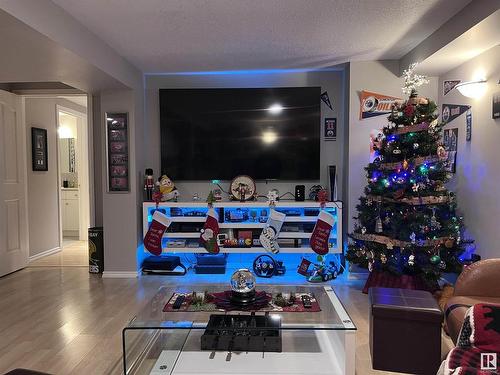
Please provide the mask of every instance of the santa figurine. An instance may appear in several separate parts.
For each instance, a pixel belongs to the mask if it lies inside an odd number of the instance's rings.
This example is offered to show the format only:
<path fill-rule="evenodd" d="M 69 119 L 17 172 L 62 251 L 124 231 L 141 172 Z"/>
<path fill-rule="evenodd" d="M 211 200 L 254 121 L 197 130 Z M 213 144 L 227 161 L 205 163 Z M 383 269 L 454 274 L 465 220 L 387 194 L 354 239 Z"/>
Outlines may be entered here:
<path fill-rule="evenodd" d="M 157 184 L 159 187 L 159 191 L 161 195 L 161 201 L 165 202 L 166 201 L 176 201 L 179 195 L 180 195 L 172 180 L 166 175 L 162 175 L 158 180 Z"/>

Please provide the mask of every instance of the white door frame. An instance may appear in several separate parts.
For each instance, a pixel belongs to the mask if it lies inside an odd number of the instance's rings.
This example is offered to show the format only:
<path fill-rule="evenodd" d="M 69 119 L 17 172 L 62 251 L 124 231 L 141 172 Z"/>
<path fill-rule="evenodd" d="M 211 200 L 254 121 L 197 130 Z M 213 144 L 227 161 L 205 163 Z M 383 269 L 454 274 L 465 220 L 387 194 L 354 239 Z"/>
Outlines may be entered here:
<path fill-rule="evenodd" d="M 59 126 L 59 113 L 66 113 L 75 116 L 77 119 L 77 160 L 78 182 L 79 194 L 79 240 L 87 240 L 88 229 L 90 225 L 90 177 L 91 165 L 89 162 L 89 143 L 87 115 L 64 106 L 65 105 L 56 104 L 57 129 Z M 61 183 L 61 173 L 58 166 L 58 185 L 60 191 Z M 62 224 L 60 219 L 60 235 L 62 245 Z M 59 198 L 59 206 L 60 218 L 62 209 L 61 204 L 61 198 Z"/>

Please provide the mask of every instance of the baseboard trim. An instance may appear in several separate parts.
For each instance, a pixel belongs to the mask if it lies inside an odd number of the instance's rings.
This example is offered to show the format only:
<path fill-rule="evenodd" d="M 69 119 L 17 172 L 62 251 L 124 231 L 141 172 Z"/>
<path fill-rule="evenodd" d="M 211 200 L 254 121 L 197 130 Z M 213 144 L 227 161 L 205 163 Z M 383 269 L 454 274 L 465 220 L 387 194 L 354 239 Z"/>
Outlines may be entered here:
<path fill-rule="evenodd" d="M 138 276 L 138 272 L 130 271 L 103 271 L 102 278 L 137 278 Z"/>
<path fill-rule="evenodd" d="M 32 262 L 41 258 L 57 253 L 61 251 L 63 249 L 60 247 L 55 247 L 55 248 L 44 251 L 39 253 L 32 256 L 29 256 L 28 261 L 28 262 Z"/>

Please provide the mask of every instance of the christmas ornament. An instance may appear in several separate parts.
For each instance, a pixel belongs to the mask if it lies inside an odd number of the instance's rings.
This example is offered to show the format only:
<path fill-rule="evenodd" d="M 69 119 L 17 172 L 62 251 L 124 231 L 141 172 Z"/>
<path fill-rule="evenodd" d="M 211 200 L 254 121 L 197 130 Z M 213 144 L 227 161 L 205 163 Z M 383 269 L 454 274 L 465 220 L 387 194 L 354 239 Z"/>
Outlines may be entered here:
<path fill-rule="evenodd" d="M 444 261 L 440 261 L 439 266 L 441 269 L 446 269 L 446 263 Z"/>
<path fill-rule="evenodd" d="M 416 241 L 416 235 L 413 231 L 410 236 L 411 243 L 414 244 Z"/>
<path fill-rule="evenodd" d="M 409 256 L 408 261 L 408 265 L 410 266 L 414 266 L 415 262 L 415 257 L 413 254 Z"/>
<path fill-rule="evenodd" d="M 419 144 L 418 143 L 414 143 L 413 146 L 413 147 L 415 150 L 419 148 Z"/>
<path fill-rule="evenodd" d="M 412 187 L 412 189 L 414 192 L 418 192 L 419 188 L 419 185 L 415 183 L 414 183 Z"/>
<path fill-rule="evenodd" d="M 406 181 L 404 177 L 397 177 L 396 182 L 398 184 L 404 184 Z"/>
<path fill-rule="evenodd" d="M 367 198 L 366 204 L 368 205 L 366 206 L 371 206 L 373 203 L 373 199 L 371 198 Z"/>
<path fill-rule="evenodd" d="M 432 121 L 429 125 L 428 132 L 431 134 L 435 132 L 436 132 L 438 123 L 438 119 L 436 119 Z"/>
<path fill-rule="evenodd" d="M 391 220 L 390 219 L 389 215 L 388 217 L 387 215 L 384 219 L 383 223 L 387 225 L 389 225 Z"/>
<path fill-rule="evenodd" d="M 387 258 L 385 254 L 382 253 L 380 256 L 381 263 L 384 264 L 387 262 Z"/>
<path fill-rule="evenodd" d="M 373 270 L 373 263 L 374 262 L 370 261 L 368 263 L 368 268 L 369 272 L 372 272 Z"/>
<path fill-rule="evenodd" d="M 361 233 L 364 234 L 366 234 L 367 230 L 366 227 L 363 226 L 361 229 Z"/>
<path fill-rule="evenodd" d="M 433 213 L 431 218 L 430 221 L 430 227 L 433 229 L 439 229 L 441 228 L 441 224 L 438 221 L 435 215 L 435 209 L 433 209 Z"/>
<path fill-rule="evenodd" d="M 440 160 L 442 161 L 447 160 L 448 156 L 448 152 L 446 150 L 443 146 L 438 146 L 437 151 L 437 155 L 439 159 Z"/>
<path fill-rule="evenodd" d="M 388 242 L 386 245 L 386 247 L 388 250 L 392 250 L 394 247 L 394 246 L 392 242 Z"/>
<path fill-rule="evenodd" d="M 393 150 L 393 154 L 397 154 L 395 155 L 401 154 L 401 150 L 397 147 L 397 148 Z"/>
<path fill-rule="evenodd" d="M 409 166 L 409 164 L 407 160 L 405 158 L 402 164 L 403 170 L 407 170 Z"/>
<path fill-rule="evenodd" d="M 439 263 L 441 260 L 440 256 L 438 255 L 433 255 L 430 259 L 431 264 L 435 265 L 439 264 Z"/>
<path fill-rule="evenodd" d="M 383 232 L 383 228 L 382 221 L 380 217 L 380 216 L 376 219 L 375 232 L 377 233 L 381 233 Z"/>

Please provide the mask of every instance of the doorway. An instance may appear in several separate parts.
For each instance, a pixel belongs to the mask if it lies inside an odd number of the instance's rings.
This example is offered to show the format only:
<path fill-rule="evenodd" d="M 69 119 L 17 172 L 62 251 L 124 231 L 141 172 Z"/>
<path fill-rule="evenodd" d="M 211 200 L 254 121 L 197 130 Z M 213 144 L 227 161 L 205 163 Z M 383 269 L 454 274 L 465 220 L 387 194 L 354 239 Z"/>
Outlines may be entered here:
<path fill-rule="evenodd" d="M 70 265 L 88 265 L 88 247 L 87 242 L 90 223 L 89 209 L 90 205 L 89 192 L 89 166 L 88 143 L 88 127 L 86 114 L 59 104 L 56 106 L 57 116 L 57 130 L 59 206 L 59 221 L 60 239 L 62 251 L 58 259 L 59 263 Z M 71 98 L 77 101 L 78 98 Z"/>
<path fill-rule="evenodd" d="M 50 230 L 53 243 L 57 243 L 56 251 L 43 252 L 38 256 L 30 257 L 30 267 L 61 266 L 81 266 L 88 267 L 88 251 L 87 234 L 92 222 L 91 217 L 91 208 L 90 183 L 92 163 L 92 156 L 89 152 L 90 136 L 90 125 L 87 120 L 87 97 L 83 95 L 73 96 L 34 96 L 27 105 L 30 123 L 36 123 L 48 127 L 49 141 L 52 146 L 51 168 L 54 173 L 49 176 L 35 176 L 39 178 L 46 177 L 51 181 L 44 186 L 52 192 L 47 191 L 43 193 L 52 195 L 53 202 L 49 205 L 54 208 L 54 221 L 57 225 L 45 225 L 43 221 L 39 224 Z M 33 196 L 33 201 L 39 200 L 39 194 L 37 190 Z M 36 190 L 34 182 L 32 188 Z"/>

